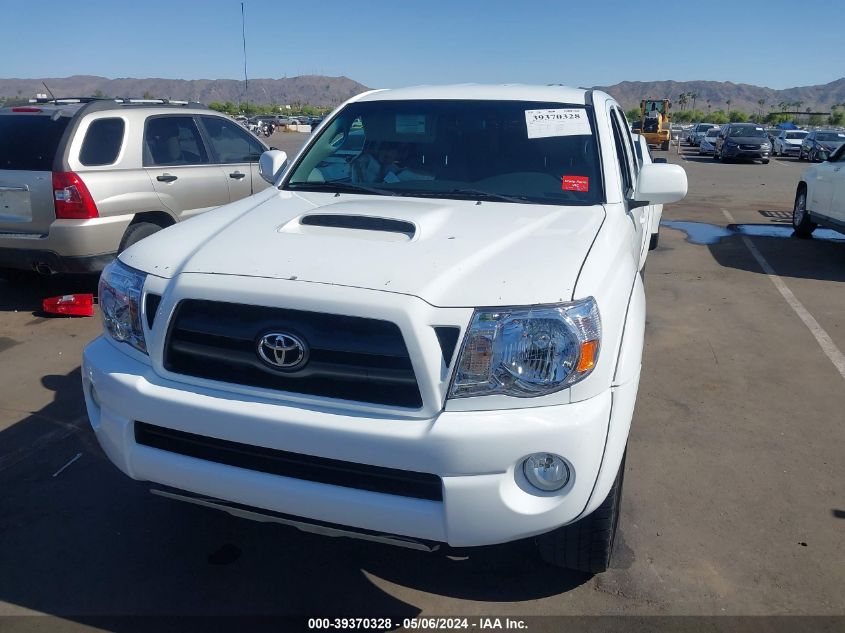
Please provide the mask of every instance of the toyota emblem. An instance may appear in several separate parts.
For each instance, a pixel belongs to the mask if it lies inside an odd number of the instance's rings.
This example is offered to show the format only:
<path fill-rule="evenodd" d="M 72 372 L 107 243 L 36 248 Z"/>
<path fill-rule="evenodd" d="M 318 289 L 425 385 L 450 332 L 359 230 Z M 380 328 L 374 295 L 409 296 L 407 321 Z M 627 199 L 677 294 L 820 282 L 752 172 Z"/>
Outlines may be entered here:
<path fill-rule="evenodd" d="M 308 358 L 308 349 L 303 340 L 292 334 L 280 332 L 273 332 L 263 335 L 259 340 L 257 346 L 257 353 L 262 360 L 275 369 L 291 371 L 304 365 Z"/>

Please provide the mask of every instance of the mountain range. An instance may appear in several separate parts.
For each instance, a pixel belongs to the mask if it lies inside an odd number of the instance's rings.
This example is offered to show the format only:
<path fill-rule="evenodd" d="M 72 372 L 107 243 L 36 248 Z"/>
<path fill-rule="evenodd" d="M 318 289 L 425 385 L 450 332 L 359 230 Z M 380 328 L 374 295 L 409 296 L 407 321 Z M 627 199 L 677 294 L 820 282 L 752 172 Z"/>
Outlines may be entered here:
<path fill-rule="evenodd" d="M 28 98 L 46 92 L 42 83 L 46 83 L 56 96 L 84 96 L 97 95 L 141 97 L 145 94 L 174 99 L 183 99 L 208 103 L 215 101 L 247 101 L 265 104 L 308 104 L 318 106 L 334 106 L 351 96 L 367 89 L 364 85 L 349 78 L 308 75 L 277 79 L 251 79 L 245 92 L 243 81 L 228 79 L 206 79 L 192 80 L 149 78 L 138 79 L 126 78 L 111 79 L 96 76 L 78 75 L 64 78 L 30 79 L 0 79 L 0 98 Z M 780 103 L 801 103 L 800 110 L 829 111 L 833 104 L 845 104 L 845 77 L 826 84 L 797 87 L 779 90 L 747 84 L 709 81 L 626 81 L 609 86 L 596 86 L 612 95 L 627 109 L 637 107 L 642 98 L 670 98 L 676 111 L 680 108 L 679 97 L 682 93 L 696 93 L 695 107 L 703 111 L 723 109 L 740 110 L 748 112 L 780 110 Z M 692 98 L 685 107 L 692 108 Z"/>
<path fill-rule="evenodd" d="M 307 75 L 278 79 L 251 79 L 245 92 L 243 81 L 228 79 L 205 79 L 193 80 L 150 78 L 123 78 L 111 79 L 97 76 L 77 75 L 65 78 L 25 79 L 0 79 L 0 97 L 11 98 L 29 98 L 41 93 L 46 93 L 44 83 L 56 97 L 75 96 L 94 96 L 141 97 L 146 94 L 153 97 L 195 101 L 208 104 L 215 101 L 248 102 L 279 105 L 304 104 L 319 106 L 332 106 L 340 103 L 351 96 L 367 89 L 364 85 L 346 77 L 332 77 Z"/>
<path fill-rule="evenodd" d="M 609 93 L 626 109 L 638 107 L 641 99 L 652 98 L 669 98 L 676 112 L 681 106 L 679 99 L 681 93 L 696 93 L 695 108 L 705 112 L 719 110 L 741 110 L 750 114 L 761 110 L 759 101 L 763 99 L 762 110 L 764 114 L 772 110 L 781 111 L 779 104 L 800 102 L 799 110 L 803 112 L 809 107 L 812 111 L 829 112 L 833 104 L 845 104 L 845 77 L 826 84 L 797 87 L 779 90 L 747 84 L 738 84 L 730 82 L 700 81 L 666 81 L 638 82 L 626 81 L 610 86 L 596 87 Z M 687 109 L 692 108 L 692 100 L 688 98 Z M 788 106 L 786 110 L 795 110 L 795 106 Z"/>

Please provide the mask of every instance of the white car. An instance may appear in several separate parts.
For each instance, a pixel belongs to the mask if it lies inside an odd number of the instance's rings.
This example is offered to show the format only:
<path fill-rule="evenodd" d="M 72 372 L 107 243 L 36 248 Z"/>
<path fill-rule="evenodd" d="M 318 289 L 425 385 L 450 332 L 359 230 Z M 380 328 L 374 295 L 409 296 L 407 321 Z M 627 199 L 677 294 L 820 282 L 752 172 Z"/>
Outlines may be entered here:
<path fill-rule="evenodd" d="M 720 134 L 721 128 L 717 126 L 707 130 L 701 138 L 699 144 L 698 155 L 714 155 L 715 152 L 716 142 Z"/>
<path fill-rule="evenodd" d="M 845 145 L 841 145 L 829 160 L 805 169 L 797 188 L 793 213 L 793 225 L 796 235 L 802 238 L 809 238 L 817 227 L 821 225 L 838 231 L 845 234 Z"/>
<path fill-rule="evenodd" d="M 680 200 L 687 191 L 686 173 L 677 165 L 639 164 L 620 104 L 603 92 L 552 86 L 491 86 L 466 85 L 374 91 L 357 96 L 338 108 L 290 163 L 282 151 L 265 152 L 260 171 L 275 187 L 150 237 L 124 252 L 102 275 L 98 292 L 105 332 L 83 351 L 83 390 L 90 421 L 107 456 L 128 476 L 157 484 L 158 494 L 255 519 L 429 550 L 441 545 L 478 546 L 536 537 L 542 556 L 553 564 L 589 572 L 607 569 L 618 519 L 626 446 L 639 381 L 645 324 L 645 297 L 640 273 L 651 237 L 645 207 Z M 363 130 L 365 142 L 339 178 L 333 161 L 351 131 Z"/>
<path fill-rule="evenodd" d="M 688 130 L 686 139 L 688 144 L 692 146 L 698 145 L 708 130 L 720 127 L 713 123 L 704 122 L 700 123 L 697 123 Z"/>
<path fill-rule="evenodd" d="M 663 204 L 653 204 L 644 208 L 644 212 L 647 218 L 647 224 L 650 228 L 649 250 L 653 250 L 657 248 L 659 239 L 659 229 L 662 216 Z M 641 135 L 633 135 L 636 153 L 641 167 L 653 163 L 667 163 L 667 158 L 661 158 L 653 159 L 646 138 Z"/>
<path fill-rule="evenodd" d="M 798 156 L 801 149 L 802 141 L 810 133 L 802 130 L 782 130 L 775 138 L 773 142 L 773 154 L 776 156 L 793 155 Z"/>

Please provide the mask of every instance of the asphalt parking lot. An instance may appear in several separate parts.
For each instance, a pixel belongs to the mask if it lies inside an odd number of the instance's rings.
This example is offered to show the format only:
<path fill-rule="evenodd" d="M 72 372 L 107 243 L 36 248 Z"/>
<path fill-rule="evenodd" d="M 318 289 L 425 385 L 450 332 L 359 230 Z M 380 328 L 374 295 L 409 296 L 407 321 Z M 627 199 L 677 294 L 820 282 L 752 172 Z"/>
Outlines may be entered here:
<path fill-rule="evenodd" d="M 784 158 L 767 164 L 722 164 L 675 146 L 663 155 L 687 169 L 691 190 L 684 202 L 666 207 L 658 249 L 650 254 L 646 271 L 648 318 L 643 372 L 628 454 L 623 511 L 613 569 L 596 578 L 565 573 L 538 564 L 524 545 L 430 554 L 349 540 L 313 536 L 276 525 L 254 523 L 148 494 L 149 485 L 127 479 L 106 460 L 87 424 L 78 371 L 83 346 L 100 332 L 100 318 L 47 318 L 38 311 L 43 296 L 96 289 L 95 279 L 55 278 L 40 282 L 0 284 L 0 615 L 51 614 L 71 624 L 92 616 L 155 615 L 344 615 L 410 617 L 421 615 L 840 615 L 845 613 L 845 459 L 845 369 L 836 366 L 845 342 L 845 236 L 821 231 L 812 241 L 792 238 L 789 220 L 796 181 L 807 164 Z M 305 135 L 275 134 L 267 143 L 293 153 Z"/>

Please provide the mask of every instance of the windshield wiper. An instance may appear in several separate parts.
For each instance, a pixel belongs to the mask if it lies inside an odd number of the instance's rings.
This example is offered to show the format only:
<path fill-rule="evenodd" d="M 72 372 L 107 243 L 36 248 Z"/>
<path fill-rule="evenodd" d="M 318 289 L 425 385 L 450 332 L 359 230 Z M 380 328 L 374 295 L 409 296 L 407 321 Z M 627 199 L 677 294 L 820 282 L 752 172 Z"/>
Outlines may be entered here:
<path fill-rule="evenodd" d="M 377 195 L 387 195 L 394 196 L 399 195 L 397 192 L 355 183 L 339 182 L 300 182 L 296 183 L 288 183 L 287 188 L 340 193 L 342 192 L 357 193 L 371 193 Z"/>
<path fill-rule="evenodd" d="M 466 195 L 474 199 L 502 201 L 520 203 L 531 200 L 526 196 L 517 196 L 502 194 L 491 192 L 468 188 L 460 188 L 458 189 L 454 189 L 449 192 L 451 194 Z"/>

